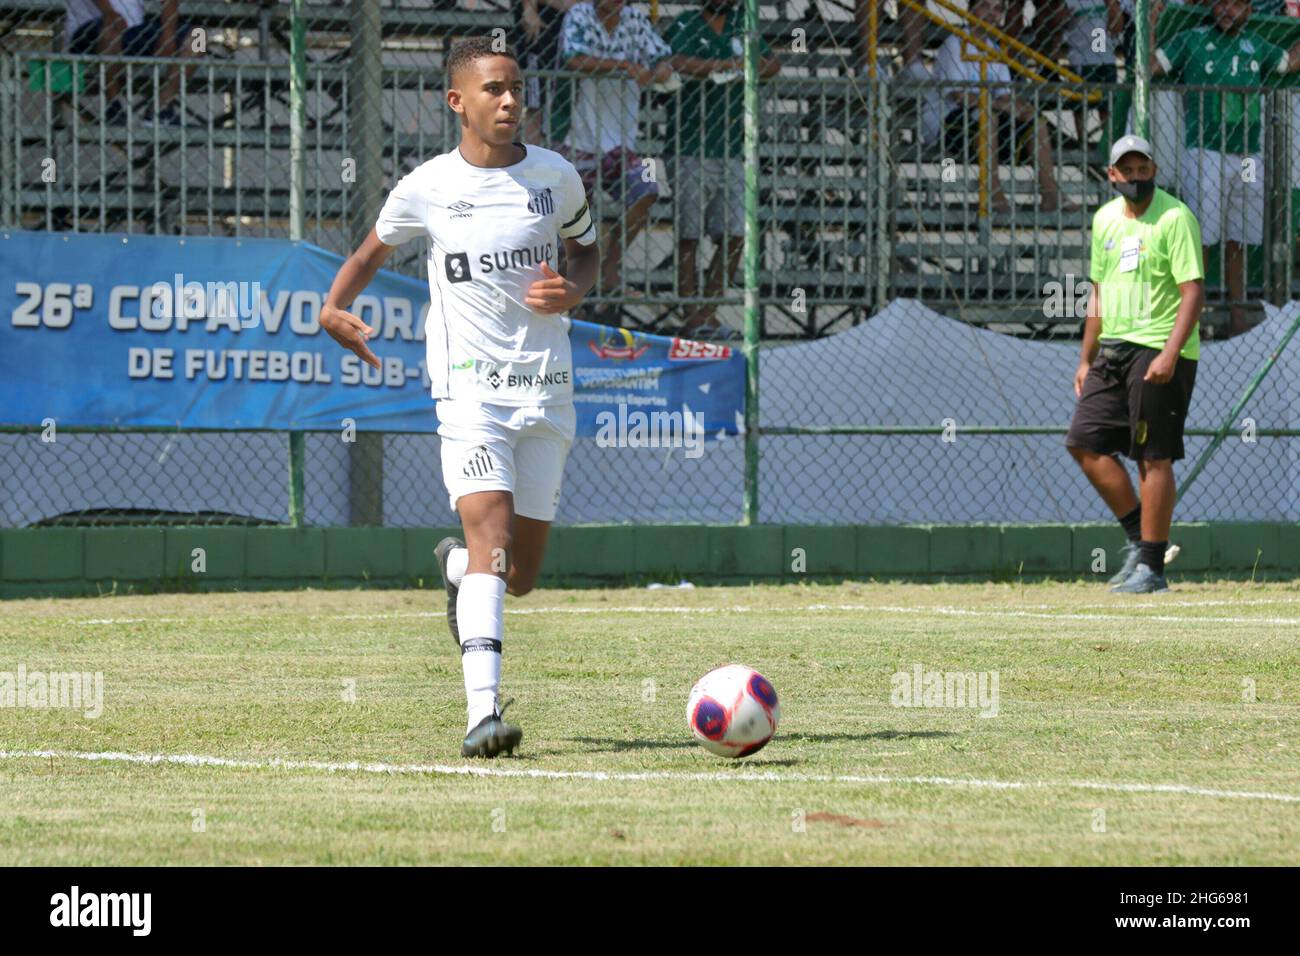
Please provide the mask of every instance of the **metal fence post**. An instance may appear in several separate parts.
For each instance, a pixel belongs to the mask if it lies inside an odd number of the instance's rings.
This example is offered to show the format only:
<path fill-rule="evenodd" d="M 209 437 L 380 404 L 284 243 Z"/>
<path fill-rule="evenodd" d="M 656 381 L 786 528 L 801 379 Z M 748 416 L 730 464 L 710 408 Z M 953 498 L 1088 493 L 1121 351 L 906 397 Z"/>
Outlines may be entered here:
<path fill-rule="evenodd" d="M 875 184 L 877 197 L 893 197 L 890 180 L 893 170 L 890 152 L 892 108 L 892 94 L 886 80 L 878 78 L 870 81 L 875 121 Z M 874 252 L 876 271 L 874 305 L 877 311 L 883 310 L 889 302 L 891 268 L 894 232 L 890 227 L 890 215 L 895 203 L 878 201 L 874 203 L 876 212 Z"/>
<path fill-rule="evenodd" d="M 306 25 L 303 17 L 302 0 L 293 0 L 292 9 L 290 85 L 290 152 L 289 239 L 299 242 L 303 237 L 304 224 L 305 180 L 304 122 L 305 114 L 304 90 L 306 82 Z"/>
<path fill-rule="evenodd" d="M 742 523 L 748 525 L 758 523 L 759 407 L 759 358 L 760 338 L 759 285 L 759 248 L 761 240 L 758 219 L 758 73 L 759 39 L 758 0 L 745 0 L 744 27 L 744 111 L 743 146 L 745 161 L 744 205 L 745 209 L 744 248 L 744 346 L 746 359 L 745 436 L 744 452 L 745 470 Z"/>
<path fill-rule="evenodd" d="M 354 201 L 351 206 L 352 216 L 348 227 L 350 248 L 358 248 L 369 232 L 378 214 L 384 188 L 382 110 L 381 5 L 370 0 L 351 0 L 352 45 L 348 65 L 348 125 L 352 140 L 346 144 L 348 157 L 355 161 Z M 349 447 L 349 523 L 353 525 L 383 525 L 383 433 L 359 432 Z"/>
<path fill-rule="evenodd" d="M 289 436 L 289 524 L 295 528 L 304 526 L 305 502 L 304 495 L 305 477 L 305 434 L 301 431 L 290 431 Z"/>
<path fill-rule="evenodd" d="M 1267 93 L 1267 114 L 1270 120 L 1264 128 L 1267 163 L 1265 181 L 1269 191 L 1266 253 L 1264 263 L 1266 279 L 1266 296 L 1274 305 L 1283 306 L 1289 299 L 1289 272 L 1286 262 L 1291 255 L 1291 158 L 1290 154 L 1291 134 L 1291 98 L 1297 94 L 1288 90 L 1275 90 Z"/>
<path fill-rule="evenodd" d="M 1150 0 L 1135 0 L 1135 36 L 1133 60 L 1134 90 L 1134 131 L 1139 136 L 1149 139 L 1149 95 L 1151 47 L 1151 26 L 1149 20 Z"/>
<path fill-rule="evenodd" d="M 17 169 L 19 130 L 10 109 L 10 97 L 16 95 L 16 84 L 11 81 L 11 67 L 17 75 L 18 66 L 17 55 L 11 58 L 6 51 L 0 58 L 0 157 L 4 157 L 6 166 L 11 158 L 14 162 L 15 174 Z M 0 172 L 0 225 L 17 227 L 16 201 L 11 197 L 11 181 L 8 175 Z M 11 147 L 9 138 L 10 134 L 15 139 Z"/>

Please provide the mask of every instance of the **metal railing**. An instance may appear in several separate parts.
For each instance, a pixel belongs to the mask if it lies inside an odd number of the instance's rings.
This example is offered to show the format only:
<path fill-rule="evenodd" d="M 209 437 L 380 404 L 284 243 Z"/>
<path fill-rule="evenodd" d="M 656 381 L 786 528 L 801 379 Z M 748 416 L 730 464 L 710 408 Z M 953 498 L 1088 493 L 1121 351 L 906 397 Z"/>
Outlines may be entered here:
<path fill-rule="evenodd" d="M 874 390 L 910 402 L 932 356 L 922 353 L 876 372 L 875 382 L 827 357 L 825 374 L 803 382 L 764 373 L 772 389 L 759 412 L 758 340 L 816 338 L 901 311 L 919 327 L 933 317 L 910 298 L 974 325 L 1040 338 L 1075 338 L 1082 316 L 1045 310 L 1053 291 L 1087 276 L 1089 214 L 1113 195 L 1096 160 L 1132 99 L 1120 83 L 1012 83 L 1003 113 L 1021 116 L 1020 140 L 1004 160 L 991 140 L 994 92 L 989 83 L 966 85 L 882 76 L 819 75 L 839 54 L 825 54 L 750 88 L 757 104 L 747 146 L 742 179 L 754 226 L 745 281 L 725 283 L 716 295 L 684 295 L 680 225 L 697 210 L 683 208 L 671 162 L 681 151 L 684 92 L 642 94 L 637 150 L 664 180 L 645 232 L 629 246 L 618 286 L 592 302 L 614 307 L 617 324 L 672 331 L 692 304 L 712 304 L 732 327 L 751 317 L 751 388 L 744 456 L 734 442 L 693 471 L 657 472 L 578 447 L 564 520 L 809 520 L 833 493 L 862 503 L 842 520 L 1063 520 L 1102 516 L 1089 498 L 1086 514 L 1069 510 L 1087 491 L 1075 472 L 1053 489 L 1062 416 L 1040 421 L 1038 410 L 1057 407 L 1062 382 L 1042 381 L 1006 400 L 1007 373 L 989 374 L 943 412 L 967 442 L 957 454 L 933 416 L 855 406 L 856 391 Z M 302 237 L 339 253 L 352 248 L 386 189 L 416 163 L 453 147 L 457 137 L 433 65 L 366 68 L 356 50 L 348 62 L 299 61 L 299 83 L 289 61 L 68 56 L 27 50 L 0 53 L 0 223 L 12 228 L 289 237 L 300 219 Z M 166 466 L 183 452 L 191 457 L 182 474 L 255 475 L 265 502 L 256 508 L 214 491 L 205 510 L 269 521 L 348 522 L 349 489 L 313 486 L 313 476 L 343 473 L 300 463 L 333 460 L 337 453 L 321 435 L 298 439 L 299 483 L 286 477 L 294 440 L 284 434 L 81 435 L 54 459 L 28 434 L 4 437 L 11 495 L 28 494 L 51 466 L 93 491 L 95 467 L 149 474 L 153 513 L 199 514 L 205 509 Z M 1271 217 L 1259 248 L 1246 250 L 1246 299 L 1283 303 L 1294 297 L 1290 93 L 1269 91 L 1263 98 L 1262 189 Z M 391 435 L 377 438 L 385 502 L 367 521 L 437 524 L 450 519 L 437 507 L 435 438 Z M 1255 457 L 1237 447 L 1234 463 L 1257 493 L 1285 485 L 1296 431 L 1275 402 L 1256 424 L 1269 452 Z M 1257 351 L 1242 350 L 1217 397 L 1191 423 L 1189 453 L 1196 455 L 1237 425 L 1223 418 L 1261 365 Z M 539 132 L 543 143 L 563 145 L 561 102 L 574 99 L 582 74 L 545 68 L 534 72 L 548 104 Z M 188 125 L 150 125 L 165 72 L 182 70 L 179 110 Z M 1282 517 L 1272 497 L 1227 511 L 1219 494 L 1194 513 L 1217 517 Z M 119 65 L 130 110 L 121 124 L 105 122 L 107 70 Z M 1184 88 L 1158 87 L 1151 122 L 1159 153 L 1179 153 L 1186 144 L 1162 126 L 1161 99 Z M 959 89 L 984 95 L 985 110 L 948 121 L 945 97 Z M 1046 156 L 1061 195 L 1083 207 L 1075 213 L 1041 208 Z M 81 510 L 75 520 L 100 521 L 133 509 L 117 496 Z M 606 229 L 625 229 L 617 202 L 601 193 L 592 202 Z M 293 102 L 302 103 L 301 176 L 294 175 Z M 390 262 L 418 274 L 425 256 L 413 243 Z M 355 23 L 357 3 L 347 15 L 309 6 L 310 16 Z M 1051 504 L 1040 511 L 1017 510 L 1028 492 Z M 987 499 L 965 493 L 971 475 L 981 476 Z M 1016 484 L 1019 462 L 1033 462 L 1031 485 Z M 1010 208 L 996 210 L 994 183 L 1004 182 Z M 971 354 L 994 366 L 972 339 Z"/>

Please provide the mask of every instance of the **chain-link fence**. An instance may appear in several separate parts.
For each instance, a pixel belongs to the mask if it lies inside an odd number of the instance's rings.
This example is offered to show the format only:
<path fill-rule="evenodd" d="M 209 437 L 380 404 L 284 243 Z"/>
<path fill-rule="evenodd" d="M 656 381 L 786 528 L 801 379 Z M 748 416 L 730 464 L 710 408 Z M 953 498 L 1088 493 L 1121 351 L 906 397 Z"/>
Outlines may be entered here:
<path fill-rule="evenodd" d="M 747 213 L 757 221 L 754 302 L 763 349 L 751 432 L 694 460 L 578 442 L 569 464 L 560 521 L 815 521 L 1076 520 L 1106 516 L 1062 447 L 1086 297 L 1091 213 L 1115 195 L 1105 170 L 1108 145 L 1134 122 L 1135 14 L 1131 0 L 1024 3 L 818 0 L 759 5 L 753 41 L 757 104 L 752 162 L 745 157 L 744 4 L 449 0 L 332 3 L 113 0 L 108 21 L 89 0 L 0 0 L 0 224 L 34 230 L 301 238 L 344 255 L 367 233 L 392 183 L 420 163 L 457 145 L 460 126 L 445 102 L 444 60 L 454 38 L 488 34 L 512 43 L 526 71 L 523 141 L 558 149 L 582 172 L 601 231 L 602 275 L 582 315 L 603 323 L 695 338 L 738 337 L 745 324 L 742 263 Z M 1206 236 L 1206 340 L 1189 427 L 1190 462 L 1230 425 L 1232 437 L 1200 476 L 1179 518 L 1296 518 L 1298 405 L 1286 353 L 1233 421 L 1227 416 L 1291 323 L 1295 269 L 1300 97 L 1289 89 L 1295 58 L 1281 56 L 1300 36 L 1279 0 L 1226 32 L 1208 6 L 1168 7 L 1154 32 L 1149 128 L 1159 160 L 1158 183 L 1193 206 Z M 147 518 L 407 524 L 450 524 L 433 436 L 369 435 L 349 447 L 332 435 L 308 435 L 296 460 L 287 434 L 61 433 L 57 452 L 33 430 L 2 435 L 6 525 Z M 420 276 L 426 256 L 413 242 L 388 260 L 389 268 Z M 1223 31 L 1234 53 L 1207 57 L 1208 32 Z M 294 506 L 291 460 L 304 472 L 302 499 Z"/>

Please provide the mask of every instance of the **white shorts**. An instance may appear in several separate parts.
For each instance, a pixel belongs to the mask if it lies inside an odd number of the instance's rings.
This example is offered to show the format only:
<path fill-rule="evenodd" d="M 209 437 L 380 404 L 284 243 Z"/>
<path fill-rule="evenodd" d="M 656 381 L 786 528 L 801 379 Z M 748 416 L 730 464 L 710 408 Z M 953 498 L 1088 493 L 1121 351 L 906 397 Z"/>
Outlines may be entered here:
<path fill-rule="evenodd" d="M 576 433 L 576 412 L 573 404 L 525 407 L 497 405 L 468 400 L 439 400 L 437 406 L 443 475 L 450 498 L 450 506 L 454 511 L 461 496 L 494 489 L 513 493 L 515 514 L 541 521 L 553 521 L 560 498 L 565 462 Z"/>
<path fill-rule="evenodd" d="M 1201 149 L 1187 149 L 1182 153 L 1180 182 L 1184 200 L 1199 220 L 1203 245 L 1210 246 L 1224 240 L 1256 245 L 1262 244 L 1265 215 L 1264 176 L 1261 154 L 1230 154 Z"/>

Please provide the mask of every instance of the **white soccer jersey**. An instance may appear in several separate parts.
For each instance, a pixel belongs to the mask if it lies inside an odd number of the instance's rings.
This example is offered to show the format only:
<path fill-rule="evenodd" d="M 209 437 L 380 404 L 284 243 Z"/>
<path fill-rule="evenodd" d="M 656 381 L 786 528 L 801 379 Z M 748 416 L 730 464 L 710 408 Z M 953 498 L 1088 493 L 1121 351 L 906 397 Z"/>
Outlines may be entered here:
<path fill-rule="evenodd" d="M 573 376 L 567 317 L 536 313 L 523 304 L 529 286 L 543 277 L 542 262 L 558 271 L 559 237 L 572 238 L 587 246 L 596 240 L 596 232 L 580 177 L 571 164 L 556 152 L 529 144 L 524 159 L 508 167 L 486 168 L 471 165 L 456 148 L 427 162 L 403 178 L 391 192 L 375 225 L 378 238 L 389 246 L 427 236 L 431 304 L 425 324 L 427 366 L 434 399 L 469 399 L 498 405 L 529 406 L 571 402 Z"/>

